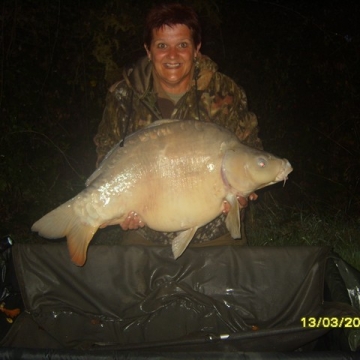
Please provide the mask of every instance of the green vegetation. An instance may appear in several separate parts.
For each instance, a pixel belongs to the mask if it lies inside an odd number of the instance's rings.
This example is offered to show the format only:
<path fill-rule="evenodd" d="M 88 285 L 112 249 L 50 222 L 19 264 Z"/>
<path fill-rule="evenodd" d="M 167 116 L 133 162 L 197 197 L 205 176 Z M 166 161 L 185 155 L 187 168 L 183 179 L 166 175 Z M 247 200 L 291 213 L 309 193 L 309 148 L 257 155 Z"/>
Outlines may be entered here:
<path fill-rule="evenodd" d="M 327 244 L 359 269 L 360 181 L 359 57 L 360 39 L 359 19 L 360 3 L 328 1 L 321 5 L 304 1 L 259 1 L 195 0 L 190 3 L 200 12 L 204 30 L 202 51 L 218 63 L 220 70 L 235 79 L 247 92 L 250 109 L 259 116 L 260 134 L 266 150 L 289 159 L 295 169 L 284 187 L 269 188 L 251 208 L 247 215 L 247 232 L 251 243 L 264 245 L 303 244 Z M 145 0 L 57 1 L 5 0 L 1 10 L 2 21 L 0 63 L 0 235 L 11 234 L 15 241 L 35 241 L 29 229 L 32 223 L 43 214 L 80 191 L 86 179 L 94 169 L 96 154 L 92 140 L 103 111 L 107 88 L 118 78 L 123 66 L 144 53 L 142 45 L 142 18 L 151 3 Z"/>
<path fill-rule="evenodd" d="M 326 246 L 331 247 L 333 251 L 337 253 L 346 261 L 356 268 L 360 270 L 359 231 L 360 224 L 358 219 L 351 218 L 345 218 L 340 213 L 336 216 L 331 216 L 327 214 L 302 211 L 296 208 L 280 205 L 270 194 L 266 200 L 251 204 L 247 212 L 245 221 L 248 241 L 251 246 Z"/>

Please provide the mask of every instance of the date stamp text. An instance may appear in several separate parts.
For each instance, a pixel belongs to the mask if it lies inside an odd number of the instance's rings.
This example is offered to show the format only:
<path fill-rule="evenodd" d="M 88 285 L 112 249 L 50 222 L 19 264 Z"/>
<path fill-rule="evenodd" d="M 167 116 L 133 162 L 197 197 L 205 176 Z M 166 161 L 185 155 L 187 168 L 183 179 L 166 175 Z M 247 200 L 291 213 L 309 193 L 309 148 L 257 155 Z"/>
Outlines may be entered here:
<path fill-rule="evenodd" d="M 340 327 L 349 328 L 360 328 L 360 317 L 304 317 L 300 319 L 303 327 L 312 328 L 342 328 Z"/>

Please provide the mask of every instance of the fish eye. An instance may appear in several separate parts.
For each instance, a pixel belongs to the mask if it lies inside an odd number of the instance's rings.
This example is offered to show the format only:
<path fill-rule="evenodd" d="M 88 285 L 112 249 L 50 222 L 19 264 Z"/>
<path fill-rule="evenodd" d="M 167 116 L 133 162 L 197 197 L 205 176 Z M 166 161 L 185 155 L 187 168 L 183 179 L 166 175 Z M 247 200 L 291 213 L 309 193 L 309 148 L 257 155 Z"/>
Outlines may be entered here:
<path fill-rule="evenodd" d="M 265 168 L 266 166 L 266 160 L 263 158 L 259 158 L 257 162 L 258 166 L 262 168 Z"/>

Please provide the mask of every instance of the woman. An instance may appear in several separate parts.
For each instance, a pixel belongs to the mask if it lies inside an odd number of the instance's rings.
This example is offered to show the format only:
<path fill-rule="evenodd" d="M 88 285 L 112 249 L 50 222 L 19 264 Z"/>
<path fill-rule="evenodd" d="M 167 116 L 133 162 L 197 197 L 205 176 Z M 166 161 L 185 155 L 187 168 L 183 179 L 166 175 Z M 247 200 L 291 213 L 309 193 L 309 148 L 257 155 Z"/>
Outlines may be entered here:
<path fill-rule="evenodd" d="M 125 69 L 122 80 L 112 86 L 109 91 L 103 117 L 94 140 L 97 147 L 98 165 L 110 149 L 127 135 L 159 119 L 189 119 L 214 122 L 234 132 L 242 142 L 261 149 L 261 142 L 258 136 L 257 117 L 248 111 L 246 93 L 228 77 L 218 72 L 216 63 L 200 53 L 201 43 L 201 28 L 196 14 L 193 9 L 181 4 L 173 4 L 164 4 L 154 7 L 148 14 L 145 25 L 144 44 L 147 56 L 138 60 L 134 66 Z M 222 216 L 199 230 L 194 239 L 203 240 L 210 240 L 227 233 L 224 223 L 224 217 Z M 145 237 L 154 241 L 165 243 L 171 242 L 171 236 L 146 229 Z M 121 225 L 124 230 L 144 226 L 135 214 L 129 214 L 127 222 Z M 246 204 L 245 198 L 240 200 Z M 250 198 L 256 198 L 255 194 Z"/>

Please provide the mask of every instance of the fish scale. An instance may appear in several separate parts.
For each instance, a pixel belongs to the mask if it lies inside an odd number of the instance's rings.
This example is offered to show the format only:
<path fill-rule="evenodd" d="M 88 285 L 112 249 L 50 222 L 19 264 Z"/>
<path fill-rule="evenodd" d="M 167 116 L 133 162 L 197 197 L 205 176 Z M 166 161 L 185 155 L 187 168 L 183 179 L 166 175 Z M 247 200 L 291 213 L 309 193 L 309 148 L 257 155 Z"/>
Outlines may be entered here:
<path fill-rule="evenodd" d="M 224 210 L 224 200 L 228 203 L 229 210 L 226 220 L 226 225 L 233 238 L 240 238 L 240 228 L 238 196 L 246 197 L 258 189 L 286 179 L 292 168 L 288 160 L 279 158 L 269 153 L 249 147 L 241 143 L 233 133 L 213 123 L 188 120 L 162 120 L 127 137 L 121 147 L 118 145 L 111 150 L 99 167 L 88 179 L 85 189 L 72 199 L 53 210 L 34 223 L 32 230 L 47 238 L 67 237 L 68 246 L 71 259 L 76 265 L 81 266 L 85 264 L 88 245 L 98 228 L 123 223 L 130 212 L 136 212 L 140 220 L 154 230 L 165 232 L 179 231 L 179 235 L 172 241 L 172 250 L 175 260 L 184 252 L 198 228 L 213 220 Z"/>

